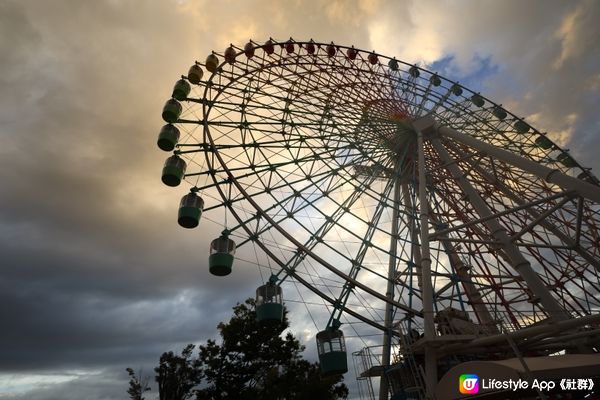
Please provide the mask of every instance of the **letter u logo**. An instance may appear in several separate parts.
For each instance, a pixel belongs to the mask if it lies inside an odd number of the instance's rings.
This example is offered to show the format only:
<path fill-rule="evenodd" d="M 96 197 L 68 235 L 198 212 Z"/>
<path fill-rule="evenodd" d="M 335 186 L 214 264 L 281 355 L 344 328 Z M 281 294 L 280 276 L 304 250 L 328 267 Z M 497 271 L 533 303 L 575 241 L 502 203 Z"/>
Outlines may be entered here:
<path fill-rule="evenodd" d="M 462 394 L 475 394 L 479 392 L 478 376 L 474 374 L 464 374 L 460 375 L 459 382 L 459 392 Z"/>

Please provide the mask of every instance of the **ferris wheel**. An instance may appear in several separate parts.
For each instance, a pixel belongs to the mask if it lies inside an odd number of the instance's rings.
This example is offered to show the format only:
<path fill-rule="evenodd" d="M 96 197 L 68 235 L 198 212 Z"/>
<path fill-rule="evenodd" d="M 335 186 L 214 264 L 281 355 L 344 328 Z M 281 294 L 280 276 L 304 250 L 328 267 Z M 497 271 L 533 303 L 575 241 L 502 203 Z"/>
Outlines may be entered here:
<path fill-rule="evenodd" d="M 600 300 L 600 188 L 594 175 L 542 132 L 484 96 L 426 69 L 372 52 L 335 44 L 269 40 L 264 43 L 248 42 L 244 47 L 230 46 L 222 53 L 212 52 L 203 63 L 197 61 L 177 83 L 161 114 L 167 123 L 159 132 L 158 147 L 173 154 L 165 162 L 162 179 L 167 186 L 190 185 L 190 191 L 181 200 L 178 221 L 184 228 L 195 228 L 209 214 L 230 216 L 221 236 L 210 244 L 210 272 L 223 277 L 236 270 L 235 250 L 252 247 L 263 281 L 257 292 L 257 318 L 262 321 L 282 319 L 285 284 L 297 287 L 303 302 L 326 304 L 329 317 L 316 337 L 323 372 L 339 374 L 348 370 L 343 330 L 363 335 L 383 335 L 379 369 L 364 376 L 381 376 L 380 399 L 406 391 L 411 384 L 420 396 L 433 398 L 440 377 L 457 363 L 477 359 L 500 359 L 513 351 L 544 356 L 558 351 L 596 353 Z M 404 370 L 412 370 L 412 383 L 397 384 Z"/>

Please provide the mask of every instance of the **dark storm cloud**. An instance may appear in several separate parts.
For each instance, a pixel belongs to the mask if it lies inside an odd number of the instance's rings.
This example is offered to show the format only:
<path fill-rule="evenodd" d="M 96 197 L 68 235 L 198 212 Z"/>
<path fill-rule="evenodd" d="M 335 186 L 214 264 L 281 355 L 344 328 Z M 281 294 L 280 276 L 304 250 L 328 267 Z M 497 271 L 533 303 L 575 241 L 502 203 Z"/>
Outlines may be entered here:
<path fill-rule="evenodd" d="M 186 343 L 214 335 L 214 327 L 220 318 L 226 317 L 223 304 L 215 302 L 198 291 L 189 290 L 183 291 L 172 297 L 149 297 L 140 300 L 124 299 L 116 296 L 111 297 L 108 291 L 94 292 L 93 283 L 79 278 L 79 284 L 86 286 L 88 290 L 59 289 L 47 282 L 1 281 L 0 302 L 4 305 L 0 311 L 0 319 L 12 322 L 3 326 L 1 340 L 5 344 L 0 361 L 0 369 L 6 371 L 14 370 L 94 367 L 116 363 L 137 363 L 140 358 L 146 361 L 155 360 L 160 353 L 172 347 L 172 343 Z"/>
<path fill-rule="evenodd" d="M 219 48 L 227 44 L 206 33 L 219 22 L 219 10 L 196 17 L 194 12 L 181 11 L 176 2 L 15 2 L 0 3 L 0 135 L 2 142 L 0 149 L 0 305 L 0 319 L 4 328 L 0 330 L 0 394 L 19 372 L 30 384 L 19 389 L 27 399 L 112 398 L 124 396 L 126 384 L 125 366 L 143 367 L 150 372 L 163 351 L 180 349 L 185 343 L 202 341 L 215 336 L 215 324 L 230 317 L 232 305 L 252 295 L 257 282 L 255 268 L 238 261 L 236 273 L 224 281 L 208 275 L 206 245 L 222 228 L 205 222 L 201 231 L 189 232 L 178 228 L 174 219 L 179 198 L 186 190 L 170 190 L 160 184 L 159 175 L 165 155 L 153 144 L 161 124 L 160 109 L 178 75 L 196 58 L 201 59 L 213 46 Z M 36 381 L 36 374 L 52 373 L 68 376 L 70 370 L 83 370 L 81 377 L 52 385 Z M 280 32 L 286 31 L 285 14 L 279 24 Z M 270 34 L 255 32 L 262 39 Z"/>
<path fill-rule="evenodd" d="M 186 15 L 177 14 L 170 3 L 149 7 L 147 3 L 72 2 L 5 2 L 0 5 L 1 99 L 0 200 L 0 284 L 1 352 L 0 367 L 1 371 L 72 368 L 104 365 L 154 359 L 174 343 L 194 341 L 214 335 L 216 323 L 229 315 L 232 304 L 245 298 L 222 296 L 245 287 L 244 271 L 226 282 L 209 276 L 206 263 L 206 242 L 217 233 L 217 228 L 206 227 L 203 235 L 179 230 L 174 222 L 178 196 L 161 187 L 158 178 L 163 158 L 153 143 L 160 124 L 160 107 L 177 75 L 171 72 L 169 58 L 176 64 L 182 47 L 171 42 L 179 35 L 185 39 L 187 31 L 176 28 Z M 161 21 L 169 26 L 170 34 L 166 36 L 156 27 Z M 183 44 L 186 64 L 190 62 L 191 49 Z"/>
<path fill-rule="evenodd" d="M 208 53 L 209 47 L 197 52 L 196 26 L 170 2 L 150 6 L 145 2 L 53 2 L 10 2 L 2 5 L 1 44 L 3 80 L 1 106 L 0 195 L 0 317 L 4 329 L 0 330 L 0 373 L 46 373 L 75 369 L 92 370 L 110 368 L 104 372 L 26 392 L 23 398 L 114 398 L 126 390 L 125 366 L 143 366 L 150 371 L 163 351 L 180 349 L 183 344 L 214 337 L 216 324 L 230 316 L 232 305 L 252 295 L 257 283 L 255 269 L 245 271 L 240 261 L 236 274 L 225 281 L 208 275 L 206 243 L 222 228 L 205 224 L 201 232 L 182 231 L 173 221 L 181 190 L 172 191 L 160 184 L 159 174 L 165 155 L 156 150 L 154 140 L 161 125 L 160 110 L 174 80 L 196 58 Z"/>

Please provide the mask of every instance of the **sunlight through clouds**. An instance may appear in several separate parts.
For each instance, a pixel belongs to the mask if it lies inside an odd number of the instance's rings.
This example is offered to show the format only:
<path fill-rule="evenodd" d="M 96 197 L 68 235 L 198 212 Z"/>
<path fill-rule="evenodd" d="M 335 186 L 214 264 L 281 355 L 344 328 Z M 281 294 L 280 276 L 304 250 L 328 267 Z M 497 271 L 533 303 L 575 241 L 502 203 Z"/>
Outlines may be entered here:
<path fill-rule="evenodd" d="M 560 27 L 555 35 L 560 40 L 561 46 L 561 52 L 558 58 L 553 65 L 553 69 L 560 69 L 567 60 L 571 58 L 580 56 L 582 49 L 578 42 L 582 41 L 581 34 L 578 30 L 581 23 L 581 19 L 584 18 L 585 6 L 580 6 L 564 17 Z"/>
<path fill-rule="evenodd" d="M 67 371 L 61 374 L 4 374 L 0 373 L 0 398 L 9 397 L 35 390 L 42 390 L 51 386 L 65 383 L 85 377 L 98 376 L 102 371 Z"/>

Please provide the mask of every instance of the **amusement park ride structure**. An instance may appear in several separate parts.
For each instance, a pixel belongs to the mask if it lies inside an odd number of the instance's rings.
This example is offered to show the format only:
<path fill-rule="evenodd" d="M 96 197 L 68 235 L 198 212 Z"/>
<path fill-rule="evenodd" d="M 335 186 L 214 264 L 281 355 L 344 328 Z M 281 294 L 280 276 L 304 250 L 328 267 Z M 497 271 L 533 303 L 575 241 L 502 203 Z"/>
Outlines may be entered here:
<path fill-rule="evenodd" d="M 379 398 L 459 398 L 458 376 L 472 368 L 515 377 L 552 379 L 576 373 L 583 377 L 600 377 L 600 187 L 595 176 L 543 133 L 484 96 L 438 74 L 376 53 L 334 44 L 269 40 L 264 43 L 248 42 L 243 48 L 232 45 L 222 53 L 211 52 L 204 63 L 196 62 L 177 83 L 161 114 L 167 123 L 159 133 L 158 147 L 173 154 L 164 165 L 162 179 L 167 186 L 178 186 L 184 179 L 192 186 L 180 203 L 178 223 L 185 228 L 197 227 L 203 213 L 221 209 L 235 220 L 210 244 L 209 272 L 222 277 L 232 272 L 236 247 L 251 246 L 260 254 L 256 263 L 272 272 L 255 293 L 257 318 L 264 322 L 283 318 L 283 283 L 302 284 L 307 294 L 321 299 L 331 313 L 328 321 L 316 336 L 321 367 L 326 374 L 343 374 L 348 370 L 343 323 L 362 336 L 377 332 L 383 337 L 381 346 L 369 346 L 353 353 L 362 397 L 375 398 L 371 377 L 379 377 Z"/>

